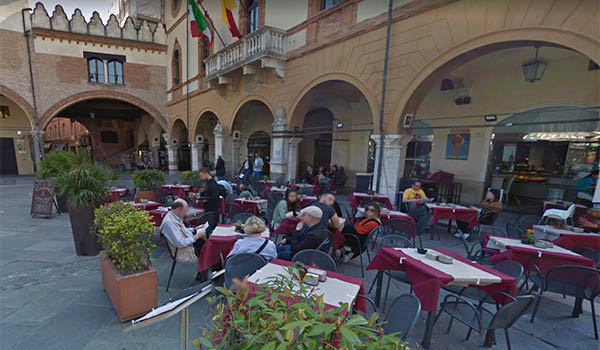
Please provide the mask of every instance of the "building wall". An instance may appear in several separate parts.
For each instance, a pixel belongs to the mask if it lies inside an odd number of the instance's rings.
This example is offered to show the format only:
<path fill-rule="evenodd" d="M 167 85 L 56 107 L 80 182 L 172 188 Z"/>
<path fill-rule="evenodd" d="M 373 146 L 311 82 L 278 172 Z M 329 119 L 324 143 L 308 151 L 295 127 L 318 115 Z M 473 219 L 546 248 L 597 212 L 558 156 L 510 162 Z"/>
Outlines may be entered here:
<path fill-rule="evenodd" d="M 18 171 L 19 174 L 26 175 L 33 174 L 34 170 L 33 166 L 32 157 L 30 127 L 29 119 L 21 108 L 11 100 L 0 94 L 0 106 L 7 106 L 11 117 L 5 118 L 0 118 L 0 138 L 12 138 L 14 143 L 15 152 Z M 17 147 L 17 140 L 23 140 L 23 144 L 25 148 L 24 152 L 20 152 Z"/>

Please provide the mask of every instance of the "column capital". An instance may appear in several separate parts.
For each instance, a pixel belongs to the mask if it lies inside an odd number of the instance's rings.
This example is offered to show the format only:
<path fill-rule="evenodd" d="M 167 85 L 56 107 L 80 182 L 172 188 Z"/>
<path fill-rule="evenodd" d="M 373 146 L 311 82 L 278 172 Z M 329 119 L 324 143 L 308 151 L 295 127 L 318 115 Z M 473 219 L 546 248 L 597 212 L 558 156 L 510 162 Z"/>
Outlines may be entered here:
<path fill-rule="evenodd" d="M 293 137 L 288 139 L 289 144 L 293 146 L 297 146 L 303 139 L 304 138 L 298 137 Z"/>
<path fill-rule="evenodd" d="M 218 122 L 213 131 L 216 137 L 217 136 L 222 136 L 223 134 L 223 128 L 220 122 Z"/>
<path fill-rule="evenodd" d="M 286 126 L 287 128 L 286 112 L 284 108 L 283 107 L 279 107 L 276 112 L 274 121 L 272 124 L 273 129 L 284 130 Z"/>

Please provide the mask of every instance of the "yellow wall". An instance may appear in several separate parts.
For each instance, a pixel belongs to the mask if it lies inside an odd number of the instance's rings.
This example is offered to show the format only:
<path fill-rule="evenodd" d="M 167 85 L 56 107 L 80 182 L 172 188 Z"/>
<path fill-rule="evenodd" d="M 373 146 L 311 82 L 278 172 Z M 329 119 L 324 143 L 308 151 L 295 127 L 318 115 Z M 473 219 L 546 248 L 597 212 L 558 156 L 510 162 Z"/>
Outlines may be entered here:
<path fill-rule="evenodd" d="M 34 169 L 32 157 L 30 129 L 31 128 L 29 120 L 21 108 L 6 97 L 0 95 L 0 105 L 8 106 L 10 114 L 10 117 L 5 119 L 0 119 L 0 137 L 5 138 L 13 138 L 18 170 L 19 175 L 26 175 L 34 173 Z M 17 139 L 24 139 L 25 153 L 19 153 L 17 149 Z M 19 129 L 21 131 L 21 135 L 16 134 Z"/>

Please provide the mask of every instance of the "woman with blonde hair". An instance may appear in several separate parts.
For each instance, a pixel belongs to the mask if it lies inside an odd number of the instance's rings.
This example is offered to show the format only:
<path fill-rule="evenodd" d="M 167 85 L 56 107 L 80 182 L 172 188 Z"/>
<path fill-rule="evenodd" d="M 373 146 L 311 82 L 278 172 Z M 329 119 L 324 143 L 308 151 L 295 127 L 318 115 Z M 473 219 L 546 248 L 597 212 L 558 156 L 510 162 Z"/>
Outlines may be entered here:
<path fill-rule="evenodd" d="M 262 238 L 261 235 L 267 228 L 263 220 L 253 215 L 252 217 L 248 218 L 245 224 L 244 231 L 246 233 L 247 237 L 240 239 L 236 241 L 232 250 L 227 257 L 229 257 L 237 254 L 248 253 L 258 254 L 265 258 L 268 262 L 269 261 L 277 257 L 277 250 L 275 244 L 270 240 Z"/>

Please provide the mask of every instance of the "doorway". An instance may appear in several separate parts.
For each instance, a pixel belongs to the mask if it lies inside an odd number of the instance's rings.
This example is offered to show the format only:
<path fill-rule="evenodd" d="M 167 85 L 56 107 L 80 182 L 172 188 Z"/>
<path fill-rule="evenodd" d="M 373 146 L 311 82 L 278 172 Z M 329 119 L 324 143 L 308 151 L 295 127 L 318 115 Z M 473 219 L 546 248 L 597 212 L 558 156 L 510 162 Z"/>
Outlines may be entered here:
<path fill-rule="evenodd" d="M 249 159 L 253 164 L 255 156 L 253 155 L 258 154 L 262 158 L 265 164 L 263 168 L 263 175 L 269 176 L 270 151 L 271 149 L 271 139 L 270 135 L 263 131 L 256 131 L 248 138 L 248 142 L 247 146 L 248 150 L 248 155 Z"/>
<path fill-rule="evenodd" d="M 18 175 L 18 170 L 17 163 L 15 153 L 14 142 L 14 138 L 0 138 L 0 174 L 5 175 Z"/>

